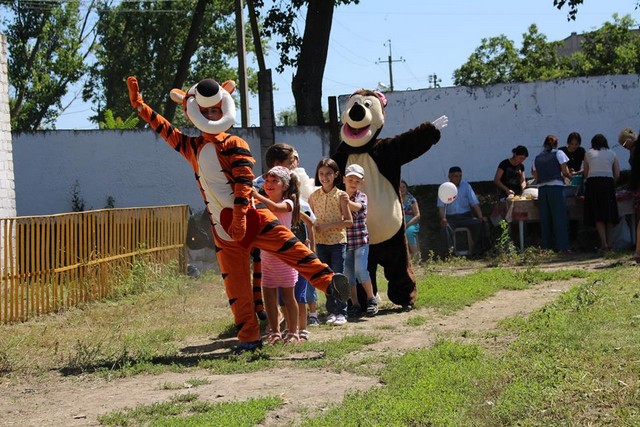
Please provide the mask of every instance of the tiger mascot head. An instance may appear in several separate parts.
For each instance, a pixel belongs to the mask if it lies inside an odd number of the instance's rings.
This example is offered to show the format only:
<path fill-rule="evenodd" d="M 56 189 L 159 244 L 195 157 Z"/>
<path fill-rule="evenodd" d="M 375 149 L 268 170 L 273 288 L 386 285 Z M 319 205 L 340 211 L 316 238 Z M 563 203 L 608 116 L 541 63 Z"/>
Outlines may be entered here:
<path fill-rule="evenodd" d="M 228 80 L 221 84 L 212 79 L 204 79 L 194 85 L 186 92 L 179 89 L 171 89 L 170 96 L 174 102 L 183 106 L 187 119 L 192 122 L 194 126 L 204 133 L 211 134 L 218 134 L 226 131 L 234 125 L 235 121 L 236 109 L 234 101 L 231 94 L 236 88 L 235 82 Z"/>

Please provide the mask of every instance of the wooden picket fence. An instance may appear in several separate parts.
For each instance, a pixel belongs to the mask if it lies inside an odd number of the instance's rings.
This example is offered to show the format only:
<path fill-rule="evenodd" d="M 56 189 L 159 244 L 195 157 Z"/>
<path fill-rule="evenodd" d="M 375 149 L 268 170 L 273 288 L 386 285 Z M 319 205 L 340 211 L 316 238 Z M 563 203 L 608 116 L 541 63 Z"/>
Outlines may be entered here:
<path fill-rule="evenodd" d="M 188 216 L 188 206 L 184 205 L 154 207 L 111 209 L 43 216 L 0 218 L 0 323 L 24 321 L 41 314 L 49 313 L 106 297 L 112 292 L 113 275 L 129 271 L 137 259 L 158 263 L 165 263 L 176 259 L 182 272 L 186 271 L 187 255 L 186 240 Z"/>

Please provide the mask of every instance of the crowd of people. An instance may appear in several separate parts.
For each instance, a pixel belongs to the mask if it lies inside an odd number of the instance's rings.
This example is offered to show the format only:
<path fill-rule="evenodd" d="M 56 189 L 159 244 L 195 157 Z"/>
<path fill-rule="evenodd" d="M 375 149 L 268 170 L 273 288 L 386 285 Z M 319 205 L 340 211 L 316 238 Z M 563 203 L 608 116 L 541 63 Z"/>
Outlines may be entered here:
<path fill-rule="evenodd" d="M 524 162 L 529 156 L 528 148 L 520 145 L 513 148 L 511 157 L 502 160 L 497 167 L 493 182 L 501 201 L 524 195 L 526 188 L 537 200 L 542 248 L 563 252 L 570 252 L 569 231 L 569 220 L 567 210 L 567 195 L 584 195 L 583 225 L 595 228 L 599 240 L 598 251 L 604 253 L 614 249 L 612 229 L 620 220 L 616 195 L 616 185 L 620 177 L 620 164 L 617 155 L 610 147 L 607 139 L 602 133 L 592 136 L 590 149 L 586 150 L 581 146 L 582 138 L 578 132 L 570 132 L 565 146 L 558 148 L 558 138 L 554 135 L 548 135 L 544 138 L 542 151 L 535 156 L 531 169 L 532 178 L 527 180 Z M 448 205 L 439 199 L 437 205 L 439 213 L 442 239 L 448 249 L 453 249 L 453 235 L 456 228 L 467 227 L 472 233 L 473 254 L 477 255 L 487 248 L 487 219 L 483 216 L 477 196 L 470 184 L 462 178 L 462 169 L 457 165 L 449 169 L 448 179 L 457 187 L 458 197 Z M 640 218 L 640 150 L 635 150 L 639 136 L 630 128 L 625 128 L 619 135 L 618 141 L 621 146 L 630 151 L 629 162 L 631 166 L 629 189 L 635 193 L 635 208 L 636 218 Z M 636 238 L 635 260 L 640 262 L 640 244 Z M 640 233 L 640 225 L 634 234 Z"/>
<path fill-rule="evenodd" d="M 613 246 L 611 230 L 619 221 L 619 216 L 616 197 L 616 184 L 620 176 L 619 162 L 616 153 L 610 149 L 607 138 L 602 134 L 597 134 L 592 137 L 590 150 L 581 147 L 581 135 L 573 131 L 567 138 L 567 146 L 558 149 L 558 138 L 554 135 L 548 135 L 544 140 L 542 152 L 536 156 L 532 169 L 535 184 L 538 190 L 538 203 L 542 241 L 541 246 L 546 249 L 552 249 L 562 252 L 570 252 L 569 235 L 569 221 L 567 211 L 565 186 L 577 187 L 575 194 L 581 193 L 584 184 L 584 197 L 583 220 L 584 225 L 596 228 L 599 239 L 598 251 L 605 252 L 611 250 Z"/>
<path fill-rule="evenodd" d="M 535 189 L 540 224 L 541 248 L 570 253 L 569 220 L 567 212 L 567 185 L 575 194 L 584 195 L 583 225 L 595 228 L 599 241 L 598 252 L 613 250 L 612 229 L 620 220 L 616 198 L 616 183 L 620 177 L 620 162 L 604 134 L 593 135 L 589 150 L 582 147 L 582 136 L 577 132 L 571 132 L 566 138 L 566 146 L 558 147 L 558 138 L 554 135 L 546 135 L 542 151 L 535 156 L 531 169 L 531 176 L 528 181 L 524 162 L 530 156 L 527 147 L 519 145 L 511 149 L 511 156 L 499 162 L 493 181 L 500 199 L 506 200 L 523 194 L 526 188 Z M 450 204 L 437 200 L 442 242 L 447 251 L 453 251 L 455 229 L 466 228 L 471 232 L 469 255 L 480 256 L 489 249 L 490 221 L 483 215 L 478 197 L 468 181 L 463 180 L 461 166 L 451 166 L 447 179 L 457 187 L 458 195 Z M 321 260 L 330 265 L 335 271 L 347 273 L 351 283 L 362 283 L 369 301 L 373 298 L 369 278 L 362 270 L 354 276 L 351 258 L 360 259 L 366 271 L 366 258 L 363 247 L 355 251 L 346 237 L 359 229 L 344 219 L 348 210 L 355 225 L 358 214 L 365 225 L 367 196 L 356 190 L 357 197 L 364 197 L 364 203 L 355 203 L 353 189 L 349 195 L 348 209 L 338 204 L 335 196 L 332 221 L 326 220 L 332 233 L 323 232 L 323 225 L 319 227 L 321 239 L 315 247 Z M 409 252 L 414 261 L 420 260 L 419 236 L 421 215 L 418 200 L 409 191 L 409 184 L 402 179 L 399 190 L 404 216 L 405 231 Z M 630 152 L 629 162 L 632 167 L 629 189 L 640 193 L 638 182 L 640 156 L 635 149 L 638 136 L 632 129 L 626 128 L 620 134 L 617 142 Z M 347 176 L 339 178 L 337 167 L 329 163 L 317 166 L 326 170 L 317 172 L 315 185 L 322 186 L 325 198 L 347 182 Z M 348 318 L 368 311 L 358 306 L 355 292 L 348 305 L 335 307 L 332 302 L 328 304 L 329 323 L 340 325 L 346 323 Z M 317 311 L 312 310 L 310 316 L 312 326 L 318 324 Z M 350 175 L 364 181 L 363 172 Z M 634 255 L 640 262 L 640 246 Z M 342 259 L 350 259 L 345 268 L 342 264 Z M 637 216 L 640 219 L 640 206 L 636 206 Z M 321 197 L 320 192 L 313 197 Z"/>
<path fill-rule="evenodd" d="M 327 294 L 325 324 L 340 326 L 363 315 L 374 316 L 377 312 L 378 297 L 374 293 L 367 265 L 368 251 L 368 233 L 366 224 L 367 196 L 361 190 L 365 177 L 363 168 L 356 164 L 347 165 L 343 177 L 336 162 L 329 158 L 319 160 L 313 180 L 300 166 L 298 153 L 289 144 L 274 144 L 266 153 L 267 172 L 254 180 L 254 198 L 266 206 L 334 271 L 346 275 L 352 288 L 349 301 L 341 301 Z M 587 176 L 585 211 L 585 223 L 595 225 L 602 238 L 603 251 L 611 247 L 607 232 L 617 219 L 614 183 L 619 174 L 616 157 L 608 149 L 606 138 L 596 134 L 592 143 L 592 149 L 585 153 L 580 146 L 581 136 L 574 132 L 568 138 L 567 147 L 558 150 L 558 139 L 551 134 L 545 138 L 542 152 L 536 156 L 532 169 L 538 192 L 543 247 L 566 251 L 569 247 L 564 189 L 565 181 L 583 174 Z M 310 334 L 307 327 L 320 325 L 315 289 L 292 269 L 265 254 L 264 260 L 268 260 L 263 270 L 264 301 L 269 324 L 265 341 L 269 343 L 309 340 Z M 451 203 L 437 202 L 443 241 L 450 247 L 453 232 L 460 227 L 468 228 L 471 234 L 470 255 L 480 255 L 489 248 L 489 222 L 482 212 L 478 198 L 459 166 L 451 166 L 447 179 L 457 187 L 457 196 Z M 527 186 L 524 163 L 530 154 L 525 146 L 517 146 L 512 151 L 512 156 L 500 162 L 495 174 L 494 182 L 502 199 L 521 195 Z M 406 238 L 410 255 L 417 260 L 420 256 L 418 239 L 421 217 L 419 203 L 409 191 L 408 183 L 402 180 L 399 189 L 404 216 Z M 360 307 L 357 285 L 366 293 L 366 307 Z M 287 329 L 281 332 L 280 324 L 283 318 Z M 610 178 L 606 172 L 608 162 L 611 166 Z"/>
<path fill-rule="evenodd" d="M 369 246 L 366 222 L 367 206 L 367 196 L 361 190 L 365 177 L 363 168 L 357 164 L 347 165 L 343 177 L 335 161 L 329 158 L 322 158 L 317 165 L 314 179 L 310 178 L 304 169 L 299 166 L 299 155 L 293 147 L 287 144 L 279 143 L 271 146 L 265 155 L 268 171 L 254 180 L 253 196 L 258 208 L 262 204 L 274 213 L 282 224 L 292 229 L 295 235 L 317 254 L 318 258 L 337 273 L 345 273 L 350 285 L 350 298 L 346 301 L 330 295 L 326 296 L 326 324 L 340 326 L 363 315 L 374 316 L 378 313 L 378 296 L 374 294 L 367 266 Z M 267 253 L 262 256 L 262 284 L 268 323 L 265 340 L 267 344 L 308 340 L 311 334 L 307 327 L 320 325 L 317 307 L 317 292 L 295 269 L 281 262 L 271 254 Z M 361 307 L 357 295 L 357 285 L 361 286 L 366 295 L 366 307 Z M 283 320 L 286 330 L 280 329 Z"/>
<path fill-rule="evenodd" d="M 266 343 L 297 343 L 310 337 L 307 327 L 319 324 L 317 289 L 326 295 L 326 324 L 339 326 L 363 315 L 376 316 L 379 302 L 374 273 L 378 262 L 371 262 L 384 247 L 404 248 L 402 252 L 394 251 L 381 263 L 386 271 L 396 259 L 407 262 L 386 277 L 393 278 L 406 274 L 403 295 L 396 289 L 390 300 L 409 309 L 415 298 L 415 283 L 407 255 L 419 256 L 418 236 L 421 216 L 418 202 L 403 181 L 396 187 L 404 214 L 396 216 L 400 227 L 387 243 L 373 240 L 370 250 L 367 224 L 368 198 L 362 190 L 366 179 L 364 167 L 355 163 L 345 164 L 345 157 L 323 158 L 318 162 L 313 180 L 299 166 L 300 159 L 294 148 L 286 144 L 274 144 L 265 155 L 268 170 L 256 179 L 252 171 L 255 161 L 245 140 L 226 132 L 233 123 L 235 110 L 231 93 L 236 86 L 231 80 L 220 84 L 210 79 L 203 79 L 186 92 L 176 88 L 171 91 L 171 101 L 182 105 L 189 120 L 202 132 L 196 136 L 185 135 L 143 101 L 135 76 L 126 79 L 130 102 L 141 118 L 190 163 L 213 225 L 218 262 L 238 334 L 237 352 L 253 351 Z M 611 248 L 610 231 L 618 216 L 615 194 L 615 183 L 619 176 L 619 163 L 603 134 L 594 135 L 588 152 L 580 147 L 580 134 L 571 133 L 565 150 L 557 150 L 558 140 L 551 134 L 545 139 L 543 151 L 536 156 L 532 170 L 538 190 L 543 247 L 568 250 L 564 181 L 585 175 L 585 222 L 595 226 L 601 239 L 601 250 Z M 486 249 L 487 218 L 483 216 L 477 196 L 467 181 L 462 180 L 462 167 L 454 166 L 449 169 L 449 181 L 456 187 L 457 197 L 446 202 L 438 201 L 440 224 L 446 232 L 463 226 L 472 231 L 474 252 L 479 253 Z M 527 185 L 523 163 L 529 153 L 524 146 L 512 149 L 512 157 L 499 163 L 494 181 L 502 196 L 507 198 L 522 194 Z M 620 134 L 619 143 L 630 151 L 631 187 L 639 197 L 640 153 L 638 137 L 630 128 Z M 447 125 L 446 115 L 407 133 L 418 141 L 426 136 L 431 141 L 420 149 L 425 150 L 438 141 L 440 129 Z M 381 94 L 357 92 L 354 103 L 364 98 L 383 108 L 386 103 Z M 258 319 L 267 320 L 266 338 L 262 336 Z M 355 135 L 350 127 L 344 135 Z M 370 220 L 376 215 L 372 204 Z M 640 259 L 639 243 L 635 258 Z M 374 226 L 372 237 L 380 230 Z M 373 190 L 371 197 L 380 196 Z"/>
<path fill-rule="evenodd" d="M 281 222 L 289 227 L 335 272 L 345 273 L 351 286 L 350 301 L 342 301 L 327 295 L 325 324 L 340 326 L 363 315 L 374 316 L 377 312 L 378 297 L 374 293 L 367 267 L 368 247 L 366 219 L 367 211 L 367 196 L 361 190 L 365 177 L 363 168 L 356 164 L 348 165 L 342 177 L 335 161 L 325 157 L 318 163 L 313 180 L 298 166 L 299 157 L 294 148 L 287 144 L 276 144 L 267 151 L 266 158 L 269 170 L 255 180 L 254 198 L 273 211 Z M 620 174 L 619 160 L 603 134 L 593 135 L 590 150 L 582 149 L 580 133 L 572 132 L 567 138 L 567 145 L 558 149 L 558 138 L 552 134 L 545 137 L 542 151 L 535 156 L 531 169 L 532 180 L 527 181 L 524 163 L 529 156 L 528 149 L 521 145 L 512 148 L 512 155 L 499 163 L 493 181 L 501 200 L 521 196 L 528 187 L 537 189 L 537 203 L 540 217 L 541 247 L 562 252 L 570 251 L 565 186 L 584 186 L 584 224 L 597 230 L 600 251 L 609 251 L 613 246 L 610 230 L 619 220 L 615 190 Z M 298 341 L 309 339 L 308 326 L 319 326 L 316 291 L 294 269 L 269 258 L 263 270 L 264 301 L 268 317 L 266 343 Z M 468 181 L 464 180 L 461 166 L 451 166 L 447 179 L 457 187 L 457 196 L 450 204 L 438 199 L 437 204 L 443 241 L 451 248 L 454 230 L 465 226 L 471 233 L 470 255 L 480 255 L 489 248 L 489 222 L 482 212 L 478 197 Z M 406 237 L 410 256 L 419 260 L 420 207 L 417 199 L 409 191 L 408 183 L 402 180 L 399 189 L 404 215 Z M 636 192 L 636 209 L 640 218 L 640 153 L 637 134 L 627 127 L 620 135 L 617 142 L 630 152 L 631 175 L 630 188 Z M 366 294 L 367 307 L 361 307 L 356 289 L 358 284 Z M 640 262 L 640 243 L 636 244 L 635 259 Z M 280 322 L 283 317 L 288 331 L 280 331 Z"/>
<path fill-rule="evenodd" d="M 570 253 L 569 228 L 565 187 L 571 185 L 584 195 L 583 224 L 597 230 L 600 253 L 613 249 L 612 229 L 620 220 L 616 199 L 616 184 L 620 176 L 619 160 L 603 134 L 593 136 L 590 149 L 586 150 L 581 146 L 582 138 L 578 132 L 571 132 L 567 138 L 566 146 L 558 147 L 558 138 L 554 135 L 545 136 L 542 151 L 535 156 L 531 169 L 531 180 L 527 180 L 524 162 L 529 156 L 529 150 L 520 144 L 512 149 L 512 155 L 499 163 L 493 180 L 500 199 L 506 200 L 523 194 L 526 188 L 535 188 L 540 218 L 541 248 Z M 359 239 L 355 234 L 361 227 L 355 225 L 358 217 L 366 232 L 366 195 L 353 188 L 349 194 L 349 210 L 354 225 L 344 221 L 346 209 L 337 203 L 333 203 L 333 220 L 325 219 L 329 229 L 341 231 L 323 239 L 316 247 L 320 258 L 338 272 L 345 272 L 352 283 L 362 284 L 369 300 L 374 301 L 366 266 L 366 245 L 356 249 L 350 242 Z M 456 229 L 464 227 L 471 231 L 470 255 L 480 255 L 489 248 L 490 225 L 487 217 L 483 215 L 478 197 L 468 181 L 464 180 L 461 166 L 451 166 L 447 179 L 456 186 L 458 193 L 454 201 L 446 205 L 442 200 L 437 201 L 442 241 L 449 250 L 453 250 L 453 235 Z M 406 237 L 410 255 L 416 261 L 420 259 L 420 246 L 418 240 L 421 216 L 418 200 L 409 191 L 409 184 L 402 179 L 399 187 L 404 216 Z M 346 185 L 348 180 L 364 180 L 362 167 L 352 164 L 341 181 L 336 168 L 329 159 L 323 159 L 318 166 L 316 185 L 320 185 L 324 193 L 317 193 L 315 197 L 336 194 L 334 202 L 338 200 L 337 192 L 341 182 Z M 351 301 L 348 305 L 335 307 L 331 301 L 328 306 L 328 323 L 338 325 L 346 323 L 348 318 L 371 312 L 369 308 L 362 309 L 358 304 L 354 286 Z M 638 192 L 639 156 L 634 149 L 638 136 L 632 129 L 627 128 L 619 135 L 619 143 L 630 152 L 629 161 L 632 167 L 630 189 Z M 315 308 L 309 318 L 312 325 L 319 324 Z M 640 261 L 640 242 L 634 256 Z M 636 205 L 636 217 L 640 218 L 640 205 Z M 364 203 L 356 202 L 364 196 Z M 343 268 L 342 259 L 348 260 Z"/>

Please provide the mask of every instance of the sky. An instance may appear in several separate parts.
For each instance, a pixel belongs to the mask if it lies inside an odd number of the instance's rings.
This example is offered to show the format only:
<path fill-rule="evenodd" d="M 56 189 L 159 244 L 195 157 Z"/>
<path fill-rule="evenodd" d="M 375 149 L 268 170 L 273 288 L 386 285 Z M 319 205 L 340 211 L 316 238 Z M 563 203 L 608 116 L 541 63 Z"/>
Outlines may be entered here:
<path fill-rule="evenodd" d="M 573 32 L 582 33 L 599 28 L 607 21 L 612 22 L 614 13 L 631 16 L 640 22 L 640 10 L 635 10 L 636 0 L 588 0 L 580 7 L 575 21 L 567 21 L 568 9 L 558 10 L 553 6 L 553 0 L 451 0 L 444 1 L 420 0 L 361 0 L 359 5 L 341 6 L 335 9 L 323 86 L 323 105 L 326 110 L 327 97 L 349 94 L 359 88 L 376 89 L 389 87 L 391 83 L 388 58 L 392 57 L 391 69 L 394 91 L 413 90 L 434 87 L 431 81 L 435 75 L 441 87 L 453 86 L 453 72 L 463 64 L 480 44 L 482 39 L 505 35 L 520 48 L 523 35 L 531 24 L 537 24 L 539 33 L 546 35 L 548 41 L 562 40 Z M 275 70 L 278 64 L 278 57 L 275 50 L 267 51 L 266 66 L 271 69 L 274 86 L 274 106 L 276 112 L 294 107 L 294 98 L 290 89 L 294 70 L 289 68 L 279 75 Z M 57 129 L 95 129 L 96 125 L 87 120 L 92 113 L 90 105 L 76 100 L 56 122 Z M 250 96 L 250 126 L 258 126 L 258 99 Z M 249 65 L 257 70 L 257 63 L 249 58 Z M 301 19 L 298 30 L 303 31 L 305 22 Z"/>

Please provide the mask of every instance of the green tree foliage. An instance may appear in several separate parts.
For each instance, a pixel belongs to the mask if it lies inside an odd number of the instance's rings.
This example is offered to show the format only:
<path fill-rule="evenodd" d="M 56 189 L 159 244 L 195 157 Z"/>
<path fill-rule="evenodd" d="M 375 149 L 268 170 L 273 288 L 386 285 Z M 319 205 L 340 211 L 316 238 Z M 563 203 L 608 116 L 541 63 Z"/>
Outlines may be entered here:
<path fill-rule="evenodd" d="M 81 79 L 85 71 L 84 59 L 91 49 L 91 41 L 87 38 L 92 36 L 92 30 L 87 24 L 86 18 L 91 10 L 91 4 L 83 17 L 79 1 L 51 2 L 27 2 L 15 0 L 0 2 L 0 8 L 3 12 L 2 24 L 8 40 L 8 70 L 10 86 L 10 110 L 12 130 L 35 130 L 53 127 L 54 122 L 64 109 L 61 100 L 67 93 L 70 87 Z"/>
<path fill-rule="evenodd" d="M 596 75 L 640 73 L 640 34 L 631 30 L 638 27 L 638 23 L 628 15 L 621 18 L 617 15 L 613 15 L 614 22 L 607 22 L 599 29 L 584 35 L 584 39 L 581 45 L 581 54 L 574 58 L 577 75 Z"/>
<path fill-rule="evenodd" d="M 296 114 L 295 107 L 289 107 L 289 108 L 282 110 L 278 112 L 276 121 L 277 125 L 282 126 L 291 126 L 297 124 L 297 118 Z"/>
<path fill-rule="evenodd" d="M 237 80 L 237 70 L 230 65 L 236 56 L 234 0 L 217 0 L 213 1 L 185 0 L 150 2 L 144 0 L 120 2 L 113 5 L 107 0 L 101 0 L 98 16 L 98 43 L 96 51 L 97 62 L 91 69 L 91 78 L 85 86 L 83 96 L 85 100 L 93 100 L 100 108 L 92 120 L 102 121 L 105 109 L 110 109 L 115 116 L 127 117 L 131 112 L 125 81 L 130 74 L 137 76 L 145 101 L 172 121 L 175 108 L 167 99 L 171 88 L 194 84 L 206 77 L 212 77 L 220 81 L 230 79 Z M 256 77 L 251 73 L 249 81 L 249 87 L 257 87 Z"/>
<path fill-rule="evenodd" d="M 554 0 L 553 5 L 560 10 L 566 5 L 568 8 L 568 20 L 575 20 L 577 14 L 578 6 L 582 4 L 584 0 Z"/>
<path fill-rule="evenodd" d="M 112 110 L 108 109 L 104 112 L 104 121 L 99 122 L 99 129 L 110 129 L 112 130 L 117 129 L 121 130 L 130 129 L 135 129 L 140 121 L 135 112 L 130 114 L 126 120 L 124 120 L 120 117 L 114 117 Z"/>
<path fill-rule="evenodd" d="M 454 84 L 459 85 L 478 86 L 511 81 L 513 73 L 518 61 L 518 54 L 513 42 L 503 35 L 496 37 L 481 39 L 481 45 L 472 53 L 467 62 L 458 69 L 454 71 Z"/>
<path fill-rule="evenodd" d="M 532 24 L 529 28 L 527 33 L 523 34 L 523 40 L 521 49 L 519 51 L 518 60 L 515 66 L 513 75 L 515 81 L 525 81 L 545 80 L 567 76 L 569 72 L 564 62 L 559 58 L 558 49 L 562 46 L 562 42 L 548 42 L 546 36 L 539 33 L 536 25 Z"/>
<path fill-rule="evenodd" d="M 295 106 L 293 106 L 286 109 L 279 111 L 277 115 L 276 122 L 278 126 L 295 126 L 297 122 L 297 118 Z M 329 122 L 329 111 L 323 111 L 322 113 L 324 122 Z"/>
<path fill-rule="evenodd" d="M 577 16 L 578 7 L 583 4 L 584 0 L 553 0 L 553 4 L 557 9 L 562 10 L 566 5 L 568 9 L 568 14 L 567 16 L 568 20 L 575 20 Z M 636 10 L 640 5 L 640 1 L 636 1 Z"/>
<path fill-rule="evenodd" d="M 266 8 L 264 0 L 253 0 L 263 18 L 262 34 L 267 37 L 273 37 L 277 39 L 276 46 L 280 56 L 280 63 L 276 70 L 282 72 L 285 66 L 295 67 L 296 71 L 292 83 L 292 90 L 296 105 L 296 116 L 298 125 L 320 125 L 324 123 L 321 103 L 322 99 L 322 83 L 327 56 L 334 7 L 341 5 L 354 3 L 358 4 L 360 0 L 295 0 L 274 2 L 270 7 Z M 301 16 L 302 11 L 306 11 L 304 22 L 304 31 L 301 36 L 297 23 L 303 20 Z"/>
<path fill-rule="evenodd" d="M 606 22 L 600 29 L 583 35 L 581 49 L 570 56 L 559 56 L 558 49 L 562 46 L 562 42 L 548 42 L 545 36 L 539 33 L 536 25 L 531 25 L 527 33 L 523 34 L 523 40 L 521 50 L 516 50 L 513 42 L 503 35 L 483 40 L 481 44 L 461 67 L 455 70 L 453 76 L 455 85 L 475 86 L 502 83 L 523 82 L 582 76 L 640 73 L 640 36 L 631 30 L 638 24 L 629 16 L 620 18 L 614 13 L 612 22 Z"/>

